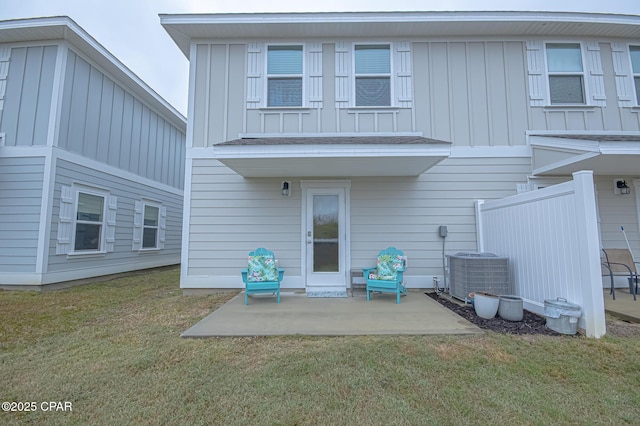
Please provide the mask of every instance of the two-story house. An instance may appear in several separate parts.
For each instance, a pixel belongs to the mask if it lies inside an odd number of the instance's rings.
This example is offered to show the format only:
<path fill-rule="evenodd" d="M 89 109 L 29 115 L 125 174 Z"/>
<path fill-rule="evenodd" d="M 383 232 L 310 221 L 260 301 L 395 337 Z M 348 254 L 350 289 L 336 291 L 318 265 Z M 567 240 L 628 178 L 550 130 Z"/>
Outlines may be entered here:
<path fill-rule="evenodd" d="M 0 21 L 0 287 L 42 289 L 45 285 L 135 270 L 180 263 L 186 119 L 71 19 L 63 17 Z"/>
<path fill-rule="evenodd" d="M 531 12 L 388 12 L 380 13 L 227 14 L 161 15 L 162 25 L 190 61 L 189 108 L 181 288 L 186 289 L 242 287 L 239 273 L 250 250 L 264 246 L 274 251 L 286 272 L 283 287 L 311 290 L 341 290 L 350 286 L 350 270 L 372 265 L 379 250 L 395 245 L 408 255 L 407 285 L 416 288 L 432 287 L 434 278 L 443 275 L 443 254 L 477 249 L 474 201 L 495 199 L 570 179 L 572 171 L 594 170 L 599 200 L 600 238 L 604 246 L 625 246 L 619 226 L 624 226 L 633 249 L 640 253 L 639 217 L 640 179 L 640 17 L 602 14 Z M 448 226 L 446 238 L 438 233 L 441 225 Z"/>

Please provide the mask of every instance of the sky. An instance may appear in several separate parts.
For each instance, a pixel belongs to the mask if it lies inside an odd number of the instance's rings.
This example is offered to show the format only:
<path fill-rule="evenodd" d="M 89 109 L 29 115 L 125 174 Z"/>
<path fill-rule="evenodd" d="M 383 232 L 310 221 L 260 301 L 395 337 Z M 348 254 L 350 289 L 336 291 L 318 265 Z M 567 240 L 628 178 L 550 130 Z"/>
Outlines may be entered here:
<path fill-rule="evenodd" d="M 640 0 L 392 0 L 323 0 L 304 3 L 298 0 L 0 0 L 0 20 L 49 16 L 69 16 L 140 78 L 181 113 L 186 116 L 188 91 L 188 61 L 161 26 L 158 14 L 205 13 L 323 12 L 366 11 L 472 11 L 492 10 L 591 12 L 631 14 L 640 15 Z"/>

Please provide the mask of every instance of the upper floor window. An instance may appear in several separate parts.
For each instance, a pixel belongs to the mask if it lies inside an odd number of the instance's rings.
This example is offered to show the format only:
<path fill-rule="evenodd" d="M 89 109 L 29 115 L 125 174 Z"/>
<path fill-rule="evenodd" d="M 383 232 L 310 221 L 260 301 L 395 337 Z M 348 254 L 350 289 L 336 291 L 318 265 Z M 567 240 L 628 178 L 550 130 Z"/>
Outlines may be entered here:
<path fill-rule="evenodd" d="M 268 47 L 267 58 L 267 107 L 298 107 L 302 106 L 303 98 L 303 49 L 302 45 L 276 45 Z"/>
<path fill-rule="evenodd" d="M 640 46 L 630 46 L 630 52 L 631 58 L 632 70 L 635 86 L 636 100 L 638 105 L 640 105 Z"/>
<path fill-rule="evenodd" d="M 75 237 L 74 252 L 87 251 L 103 251 L 103 235 L 105 212 L 105 195 L 81 192 L 78 191 L 75 227 Z"/>
<path fill-rule="evenodd" d="M 547 68 L 549 81 L 550 104 L 585 104 L 584 73 L 581 47 L 579 43 L 546 43 Z"/>
<path fill-rule="evenodd" d="M 355 106 L 391 106 L 391 58 L 389 45 L 355 45 Z"/>

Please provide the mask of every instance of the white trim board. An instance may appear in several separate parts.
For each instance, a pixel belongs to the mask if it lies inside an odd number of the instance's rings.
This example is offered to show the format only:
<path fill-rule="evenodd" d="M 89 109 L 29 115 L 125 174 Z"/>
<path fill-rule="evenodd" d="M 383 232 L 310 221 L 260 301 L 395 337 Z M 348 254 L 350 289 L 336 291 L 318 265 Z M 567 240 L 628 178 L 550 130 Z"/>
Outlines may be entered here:
<path fill-rule="evenodd" d="M 474 146 L 468 147 L 452 146 L 449 158 L 506 158 L 521 157 L 528 158 L 532 156 L 531 147 L 524 145 L 520 146 Z"/>
<path fill-rule="evenodd" d="M 56 157 L 62 160 L 71 162 L 80 165 L 134 182 L 138 184 L 142 184 L 156 188 L 164 192 L 166 192 L 181 196 L 184 196 L 184 191 L 179 189 L 127 171 L 93 160 L 87 158 L 80 155 L 63 150 L 58 148 L 54 148 Z"/>
<path fill-rule="evenodd" d="M 333 137 L 337 138 L 352 137 L 405 137 L 403 136 L 412 137 L 424 137 L 423 132 L 344 132 L 340 133 L 242 133 L 238 135 L 238 139 L 251 138 L 293 138 L 300 137 L 309 138 L 320 137 L 324 138 Z M 276 110 L 273 112 L 279 112 L 282 110 Z M 447 141 L 441 141 L 445 143 Z"/>
<path fill-rule="evenodd" d="M 117 176 L 129 181 L 153 187 L 165 192 L 171 193 L 176 195 L 183 196 L 185 191 L 156 181 L 104 163 L 84 157 L 78 154 L 69 152 L 56 147 L 42 146 L 37 146 L 15 147 L 11 147 L 4 147 L 0 152 L 0 157 L 47 157 L 51 155 L 55 155 L 57 159 L 66 161 L 83 166 L 112 175 Z"/>
<path fill-rule="evenodd" d="M 358 145 L 340 145 L 336 146 L 316 145 L 291 146 L 287 145 L 266 145 L 261 148 L 266 158 L 271 157 L 294 156 L 306 154 L 320 156 L 350 156 L 375 157 L 392 153 L 399 155 L 408 155 L 415 154 L 424 155 L 426 151 L 430 156 L 446 155 L 450 158 L 512 158 L 517 157 L 528 158 L 532 156 L 531 146 L 492 146 L 460 147 L 452 146 L 445 143 L 434 146 L 428 145 L 421 148 L 412 145 L 408 147 L 393 145 L 378 145 L 374 147 Z M 226 146 L 224 150 L 224 154 L 220 154 L 221 148 L 220 147 L 187 148 L 186 158 L 197 159 L 223 159 L 229 157 L 233 158 L 238 157 L 250 150 L 255 152 L 261 149 L 255 146 L 246 147 L 240 146 L 233 148 Z M 249 154 L 253 158 L 256 154 Z"/>
<path fill-rule="evenodd" d="M 354 144 L 344 145 L 273 145 L 225 147 L 189 148 L 186 153 L 186 159 L 213 159 L 264 158 L 296 158 L 302 156 L 310 158 L 318 158 L 327 157 L 334 158 L 394 156 L 425 156 L 429 157 L 448 156 L 451 148 L 448 143 L 434 145 L 410 145 L 400 146 L 389 144 L 371 146 Z"/>
<path fill-rule="evenodd" d="M 0 275 L 0 285 L 5 286 L 26 286 L 24 285 L 36 286 L 60 283 L 61 282 L 92 278 L 120 273 L 130 272 L 173 265 L 177 265 L 179 260 L 176 256 L 153 260 L 138 261 L 103 267 L 89 267 L 75 270 L 45 273 L 41 274 L 35 273 L 8 273 Z"/>
<path fill-rule="evenodd" d="M 52 155 L 46 155 L 43 174 L 43 183 L 41 201 L 40 221 L 39 226 L 38 243 L 36 259 L 36 273 L 46 273 L 48 269 L 49 244 L 51 236 L 52 224 L 51 220 L 52 214 L 54 193 L 55 185 L 54 186 L 57 164 L 57 158 Z"/>
<path fill-rule="evenodd" d="M 191 204 L 193 168 L 193 159 L 185 159 L 185 175 L 183 205 L 182 237 L 181 246 L 181 278 L 180 280 L 182 288 L 182 281 L 188 274 L 189 255 Z"/>

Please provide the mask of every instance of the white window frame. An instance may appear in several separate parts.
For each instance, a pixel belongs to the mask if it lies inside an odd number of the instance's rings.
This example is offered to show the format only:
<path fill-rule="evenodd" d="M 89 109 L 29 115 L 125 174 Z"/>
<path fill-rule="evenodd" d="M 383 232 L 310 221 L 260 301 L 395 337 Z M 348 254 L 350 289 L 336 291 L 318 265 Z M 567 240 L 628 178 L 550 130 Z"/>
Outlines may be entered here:
<path fill-rule="evenodd" d="M 590 99 L 587 79 L 586 66 L 586 61 L 583 43 L 578 41 L 570 41 L 566 40 L 558 41 L 552 41 L 548 40 L 543 43 L 544 49 L 544 55 L 548 102 L 548 105 L 554 107 L 582 107 L 590 105 Z M 554 71 L 554 72 L 549 71 L 549 68 L 547 52 L 547 46 L 551 44 L 579 45 L 581 59 L 582 71 L 580 72 L 575 71 L 567 72 Z M 552 103 L 550 76 L 580 76 L 582 81 L 583 101 L 582 103 Z"/>
<path fill-rule="evenodd" d="M 156 250 L 160 250 L 160 227 L 162 204 L 143 200 L 142 223 L 142 233 L 140 245 L 140 251 Z M 144 219 L 146 214 L 147 207 L 152 207 L 157 209 L 157 226 L 149 226 L 144 223 Z M 144 247 L 144 231 L 148 228 L 154 228 L 156 233 L 155 243 L 156 241 L 155 247 Z"/>
<path fill-rule="evenodd" d="M 386 41 L 388 42 L 357 42 L 352 44 L 352 60 L 351 69 L 352 73 L 351 84 L 351 108 L 357 108 L 367 109 L 374 108 L 379 108 L 383 109 L 393 108 L 395 104 L 394 89 L 394 43 Z M 360 77 L 389 77 L 389 87 L 390 99 L 389 105 L 383 106 L 363 106 L 357 105 L 356 94 L 356 80 Z M 390 66 L 389 73 L 365 74 L 356 74 L 356 49 L 360 46 L 376 46 L 378 45 L 388 46 L 389 50 L 389 55 Z"/>
<path fill-rule="evenodd" d="M 264 87 L 264 107 L 271 109 L 282 109 L 305 108 L 307 104 L 305 77 L 306 73 L 306 55 L 307 49 L 305 43 L 270 43 L 265 46 L 264 67 L 265 82 Z M 268 74 L 269 52 L 269 47 L 281 47 L 284 46 L 300 46 L 302 49 L 302 74 Z M 269 106 L 269 82 L 271 78 L 299 78 L 301 81 L 301 105 L 293 106 Z"/>
<path fill-rule="evenodd" d="M 632 47 L 640 49 L 640 43 L 636 44 L 630 43 L 628 47 L 630 74 L 632 79 L 633 95 L 635 102 L 635 106 L 640 106 L 640 88 L 636 84 L 636 78 L 640 78 L 640 69 L 636 73 L 633 68 L 633 63 L 631 59 L 631 49 Z"/>
<path fill-rule="evenodd" d="M 166 236 L 166 226 L 167 208 L 163 205 L 161 201 L 145 199 L 143 198 L 136 201 L 134 207 L 133 233 L 132 242 L 132 251 L 137 252 L 157 252 L 164 249 Z M 143 247 L 144 239 L 144 229 L 149 227 L 144 224 L 144 216 L 147 206 L 158 208 L 158 224 L 156 228 L 156 247 Z"/>
<path fill-rule="evenodd" d="M 107 191 L 89 187 L 74 185 L 74 199 L 75 203 L 74 210 L 72 234 L 72 251 L 68 254 L 103 254 L 107 253 L 106 246 L 107 210 L 108 210 L 109 192 Z M 98 249 L 80 250 L 76 249 L 77 225 L 78 223 L 97 224 L 97 222 L 87 221 L 77 219 L 79 205 L 79 198 L 80 194 L 85 194 L 95 196 L 103 197 L 103 203 L 102 220 L 100 223 L 100 240 Z"/>

